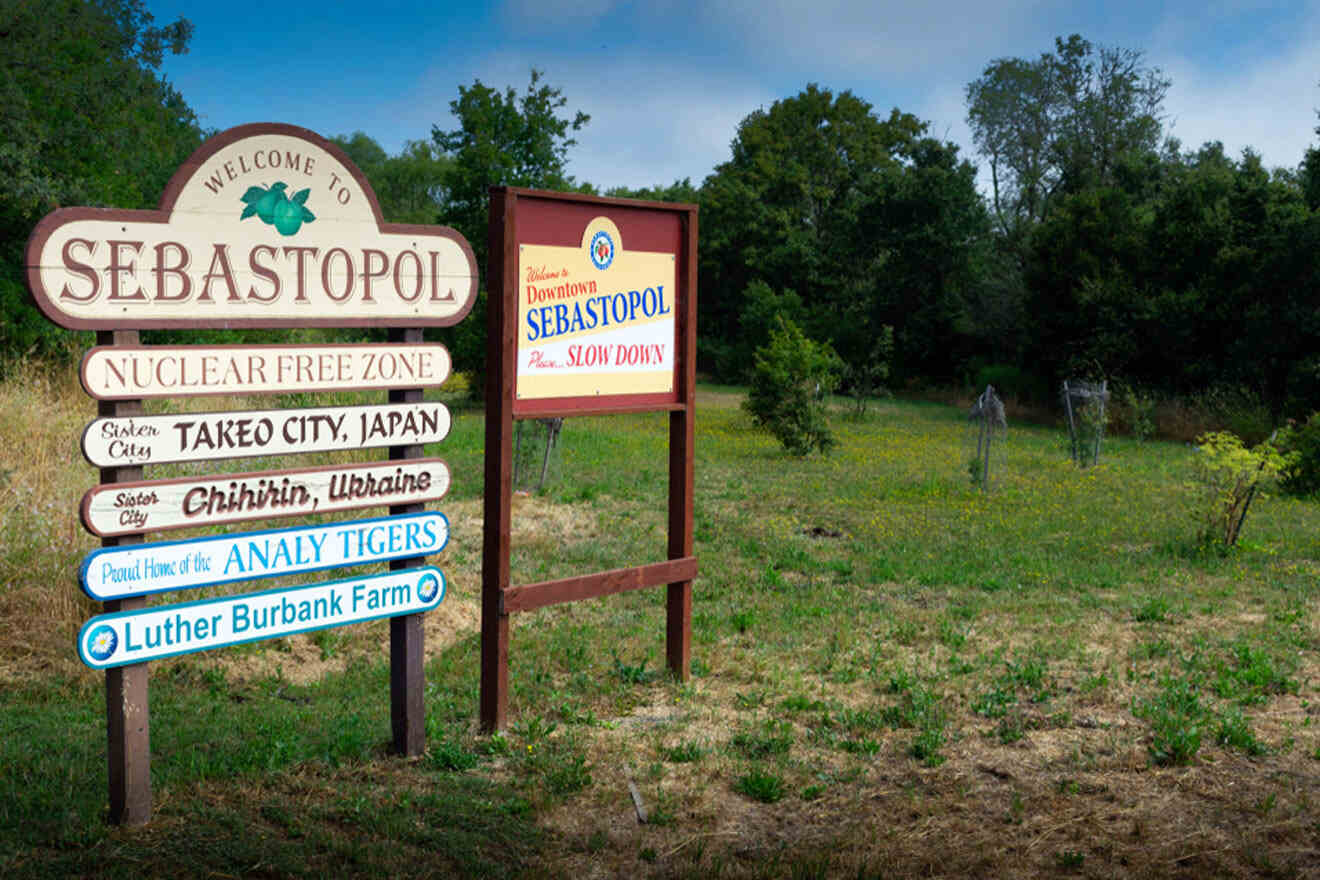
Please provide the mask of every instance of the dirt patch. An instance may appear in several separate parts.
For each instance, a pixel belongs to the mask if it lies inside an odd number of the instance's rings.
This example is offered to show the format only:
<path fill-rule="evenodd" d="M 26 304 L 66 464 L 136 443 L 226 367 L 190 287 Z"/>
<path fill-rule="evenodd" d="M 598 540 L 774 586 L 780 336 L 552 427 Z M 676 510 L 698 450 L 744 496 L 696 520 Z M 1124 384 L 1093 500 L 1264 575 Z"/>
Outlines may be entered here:
<path fill-rule="evenodd" d="M 223 670 L 228 681 L 238 683 L 259 680 L 278 675 L 294 684 L 303 685 L 319 681 L 329 674 L 342 672 L 352 659 L 368 654 L 388 657 L 389 649 L 388 623 L 370 624 L 374 638 L 347 638 L 342 646 L 328 653 L 316 640 L 316 634 L 299 634 L 283 638 L 278 648 L 268 648 L 248 654 L 231 651 L 216 651 L 213 661 L 216 667 Z M 452 600 L 448 597 L 439 607 L 424 616 L 424 652 L 426 662 L 437 656 L 464 635 L 479 629 L 480 614 L 478 603 L 470 600 Z"/>
<path fill-rule="evenodd" d="M 480 630 L 480 613 L 482 522 L 482 499 L 470 499 L 443 506 L 451 526 L 451 538 L 445 552 L 431 560 L 445 572 L 447 579 L 446 597 L 439 607 L 425 614 L 424 652 L 428 662 L 465 635 Z M 352 659 L 366 655 L 389 656 L 388 624 L 380 622 L 361 627 L 348 627 L 329 632 L 339 643 L 333 651 L 322 650 L 323 634 L 301 634 L 284 638 L 279 646 L 247 654 L 225 651 L 215 652 L 215 661 L 230 681 L 250 681 L 278 674 L 296 684 L 306 684 L 344 670 Z M 559 541 L 589 538 L 598 532 L 597 516 L 574 505 L 560 505 L 538 496 L 517 495 L 513 500 L 513 536 L 515 541 Z"/>

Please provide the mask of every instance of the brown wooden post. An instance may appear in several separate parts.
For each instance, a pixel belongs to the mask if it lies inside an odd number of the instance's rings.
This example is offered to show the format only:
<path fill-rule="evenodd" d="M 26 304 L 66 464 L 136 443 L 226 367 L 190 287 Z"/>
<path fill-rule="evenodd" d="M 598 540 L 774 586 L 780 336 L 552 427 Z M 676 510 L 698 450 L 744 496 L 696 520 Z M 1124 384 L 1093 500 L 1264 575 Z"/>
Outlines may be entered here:
<path fill-rule="evenodd" d="M 677 333 L 683 341 L 678 349 L 682 359 L 678 365 L 679 396 L 685 408 L 671 412 L 669 450 L 669 518 L 668 555 L 672 559 L 694 556 L 694 525 L 693 520 L 696 327 L 696 260 L 698 235 L 696 210 L 690 210 L 684 218 L 683 266 L 686 308 L 676 317 L 678 321 Z M 666 658 L 671 673 L 681 680 L 688 680 L 690 673 L 691 639 L 692 583 L 688 580 L 667 585 L 666 608 Z"/>
<path fill-rule="evenodd" d="M 503 607 L 503 594 L 510 584 L 509 544 L 511 533 L 512 456 L 513 415 L 512 405 L 516 327 L 514 320 L 504 320 L 506 309 L 513 308 L 517 280 L 515 271 L 505 271 L 518 265 L 513 224 L 514 194 L 505 188 L 491 189 L 488 244 L 488 286 L 502 280 L 501 289 L 488 289 L 488 310 L 484 506 L 483 537 L 480 707 L 481 728 L 487 732 L 503 729 L 507 720 L 508 678 L 509 616 Z"/>
<path fill-rule="evenodd" d="M 150 775 L 150 737 L 148 685 L 148 663 L 139 663 L 107 669 L 105 673 L 110 821 L 114 824 L 134 826 L 148 823 L 152 810 L 152 795 Z M 97 401 L 98 416 L 107 417 L 137 416 L 142 413 L 141 400 Z M 104 484 L 141 481 L 143 472 L 142 466 L 100 468 L 100 482 Z M 97 345 L 137 345 L 140 337 L 137 330 L 97 331 Z M 146 597 L 140 596 L 104 602 L 103 609 L 107 613 L 140 609 L 146 607 Z M 135 533 L 102 539 L 103 548 L 144 542 L 144 534 Z"/>
<path fill-rule="evenodd" d="M 390 618 L 390 665 L 391 717 L 394 749 L 399 754 L 409 756 L 420 755 L 425 749 L 424 658 L 424 627 L 422 614 L 410 614 Z M 420 444 L 389 446 L 389 460 L 418 459 L 424 457 L 424 446 Z M 395 343 L 423 343 L 423 328 L 390 328 L 389 341 Z M 420 403 L 423 398 L 423 388 L 390 389 L 387 400 L 392 403 Z M 425 565 L 425 556 L 391 560 L 388 568 L 392 571 Z M 425 504 L 390 505 L 390 515 L 423 512 Z"/>

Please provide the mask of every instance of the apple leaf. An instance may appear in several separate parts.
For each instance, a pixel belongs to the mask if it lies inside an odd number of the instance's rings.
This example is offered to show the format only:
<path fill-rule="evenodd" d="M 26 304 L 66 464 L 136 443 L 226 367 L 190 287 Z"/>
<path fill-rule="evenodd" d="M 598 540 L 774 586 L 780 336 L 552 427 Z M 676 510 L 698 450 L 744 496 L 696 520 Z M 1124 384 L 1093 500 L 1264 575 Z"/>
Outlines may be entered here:
<path fill-rule="evenodd" d="M 257 186 L 250 186 L 247 190 L 240 198 L 244 203 L 251 204 L 259 200 L 267 191 L 265 188 Z"/>
<path fill-rule="evenodd" d="M 316 219 L 314 214 L 305 206 L 301 206 L 302 216 L 303 222 L 311 222 Z"/>
<path fill-rule="evenodd" d="M 291 197 L 291 201 L 299 205 L 303 205 L 309 196 L 310 191 L 309 187 L 298 192 Z"/>
<path fill-rule="evenodd" d="M 240 217 L 240 220 L 245 219 L 256 214 L 257 212 L 257 208 L 255 204 L 248 204 L 244 209 Z"/>

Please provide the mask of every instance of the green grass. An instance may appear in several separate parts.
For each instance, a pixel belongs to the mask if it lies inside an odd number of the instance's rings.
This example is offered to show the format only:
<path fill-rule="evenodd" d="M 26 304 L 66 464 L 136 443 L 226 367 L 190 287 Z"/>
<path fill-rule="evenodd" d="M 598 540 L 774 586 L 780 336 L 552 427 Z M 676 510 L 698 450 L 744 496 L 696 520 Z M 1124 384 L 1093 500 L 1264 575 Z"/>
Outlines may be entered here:
<path fill-rule="evenodd" d="M 327 631 L 311 640 L 316 657 L 338 665 L 323 681 L 299 686 L 279 675 L 239 677 L 226 662 L 240 656 L 290 665 L 296 656 L 271 643 L 152 665 L 151 723 L 156 820 L 142 833 L 107 828 L 102 684 L 73 661 L 72 632 L 95 606 L 70 593 L 72 570 L 92 541 L 46 525 L 69 512 L 94 473 L 75 462 L 71 440 L 41 473 L 11 461 L 0 529 L 0 632 L 30 634 L 0 643 L 0 668 L 32 670 L 0 688 L 0 876 L 221 874 L 326 875 L 546 876 L 655 870 L 666 876 L 755 876 L 750 864 L 789 876 L 821 864 L 844 876 L 936 873 L 1036 875 L 1062 869 L 1107 875 L 1159 873 L 1189 852 L 1222 854 L 1184 867 L 1203 876 L 1243 873 L 1253 847 L 1277 846 L 1275 863 L 1294 866 L 1309 834 L 1277 818 L 1307 816 L 1320 732 L 1307 707 L 1316 703 L 1320 506 L 1268 495 L 1255 501 L 1240 547 L 1224 556 L 1196 550 L 1187 448 L 1112 439 L 1097 467 L 1076 469 L 1057 430 L 1011 426 L 989 492 L 971 486 L 965 470 L 966 419 L 959 408 L 880 400 L 859 420 L 835 420 L 838 448 L 828 457 L 789 458 L 738 409 L 736 392 L 707 389 L 698 406 L 692 680 L 678 683 L 664 667 L 664 590 L 643 590 L 526 614 L 511 627 L 509 729 L 495 737 L 476 732 L 479 640 L 474 631 L 436 633 L 443 646 L 427 664 L 427 754 L 415 761 L 391 756 L 388 683 L 380 624 Z M 667 415 L 569 419 L 562 432 L 557 480 L 515 512 L 515 584 L 657 561 L 666 555 Z M 440 511 L 480 509 L 482 413 L 457 407 L 451 437 L 426 451 L 448 460 L 455 482 Z M 438 562 L 454 580 L 447 602 L 477 604 L 480 524 L 451 514 L 454 541 Z M 1202 812 L 1195 785 L 1170 785 L 1158 774 L 1185 773 L 1226 784 L 1231 767 L 1237 800 Z M 949 852 L 942 863 L 923 862 L 917 841 L 964 835 L 971 828 L 990 862 Z M 641 785 L 657 822 L 617 832 L 629 778 Z M 727 798 L 763 817 L 727 838 Z M 1116 802 L 1154 807 L 1119 829 L 1103 824 Z M 785 822 L 808 828 L 800 853 L 775 848 Z M 1229 844 L 1185 837 L 1202 826 L 1244 831 Z M 1041 836 L 1090 809 L 1074 826 L 1090 839 Z M 1273 793 L 1269 840 L 1249 836 Z M 855 824 L 882 811 L 883 836 Z M 1071 812 L 1049 821 L 1052 799 L 1066 797 Z"/>

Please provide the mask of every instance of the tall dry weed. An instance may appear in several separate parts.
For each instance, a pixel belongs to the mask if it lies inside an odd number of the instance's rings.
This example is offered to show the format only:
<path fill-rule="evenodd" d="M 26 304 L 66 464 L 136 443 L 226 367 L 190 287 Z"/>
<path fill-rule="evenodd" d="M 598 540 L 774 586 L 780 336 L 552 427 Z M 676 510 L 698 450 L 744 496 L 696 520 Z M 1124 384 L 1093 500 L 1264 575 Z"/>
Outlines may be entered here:
<path fill-rule="evenodd" d="M 82 494 L 97 483 L 98 473 L 81 456 L 79 442 L 84 425 L 96 415 L 95 403 L 80 388 L 75 367 L 26 364 L 7 371 L 0 390 L 0 556 L 0 681 L 23 679 L 35 673 L 83 674 L 74 645 L 78 627 L 100 607 L 82 594 L 77 585 L 76 571 L 84 555 L 98 543 L 79 526 L 77 510 Z"/>

